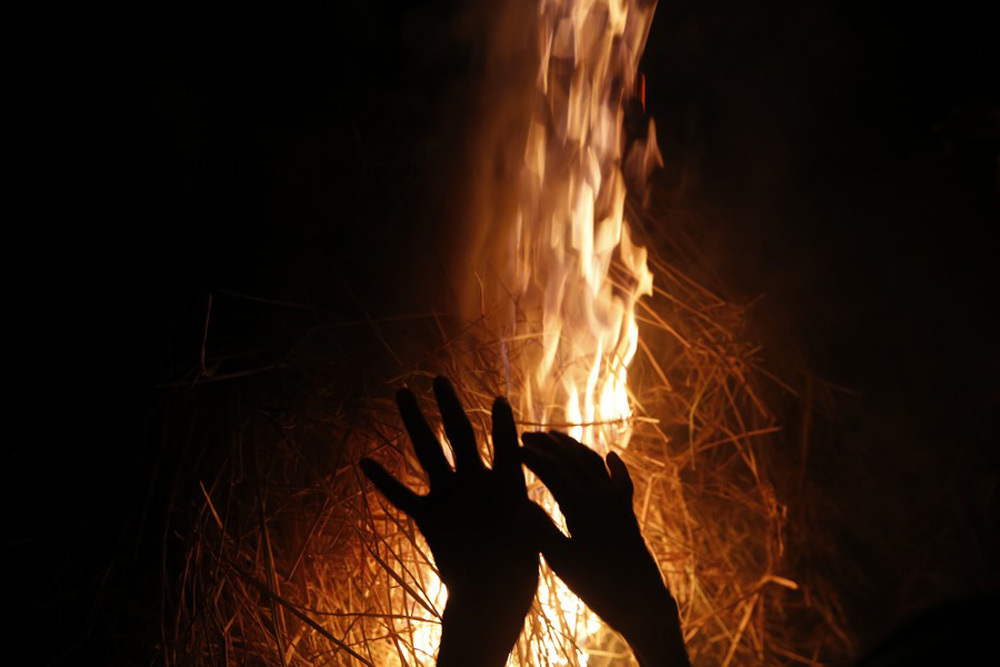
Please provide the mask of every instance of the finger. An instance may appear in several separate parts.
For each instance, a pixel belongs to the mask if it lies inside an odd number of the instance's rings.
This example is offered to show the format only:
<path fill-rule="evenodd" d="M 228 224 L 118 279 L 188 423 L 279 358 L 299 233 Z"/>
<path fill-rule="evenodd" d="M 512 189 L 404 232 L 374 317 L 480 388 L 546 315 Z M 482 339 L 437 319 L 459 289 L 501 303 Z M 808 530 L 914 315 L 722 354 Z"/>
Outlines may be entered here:
<path fill-rule="evenodd" d="M 618 454 L 614 452 L 610 452 L 607 456 L 607 462 L 612 481 L 624 498 L 631 502 L 634 494 L 634 485 L 629 472 L 626 466 Z"/>
<path fill-rule="evenodd" d="M 571 507 L 580 494 L 576 482 L 578 477 L 572 469 L 566 467 L 560 459 L 553 455 L 545 445 L 550 436 L 542 433 L 524 433 L 521 438 L 525 446 L 517 451 L 521 460 L 542 482 L 549 490 L 565 515 L 567 511 L 567 507 Z"/>
<path fill-rule="evenodd" d="M 378 463 L 371 459 L 365 458 L 359 462 L 361 469 L 368 478 L 390 502 L 395 507 L 408 515 L 413 516 L 418 509 L 420 497 L 401 483 Z"/>
<path fill-rule="evenodd" d="M 520 461 L 517 456 L 518 444 L 518 438 L 516 426 L 511 408 L 508 402 L 502 397 L 496 397 L 492 407 L 492 437 L 494 454 L 493 469 L 510 489 L 521 494 L 525 493 L 525 481 Z"/>
<path fill-rule="evenodd" d="M 579 473 L 591 476 L 602 481 L 608 479 L 608 472 L 604 461 L 598 453 L 566 434 L 558 431 L 553 430 L 548 433 L 552 436 L 552 445 L 557 448 L 559 455 L 565 459 L 567 465 L 572 465 Z"/>
<path fill-rule="evenodd" d="M 400 389 L 396 394 L 397 405 L 417 457 L 421 465 L 426 472 L 432 487 L 452 472 L 442 449 L 441 444 L 423 417 L 416 399 L 413 393 L 405 389 Z"/>
<path fill-rule="evenodd" d="M 600 457 L 583 445 L 568 436 L 554 431 L 544 433 L 524 433 L 522 439 L 526 445 L 530 443 L 534 449 L 556 463 L 565 482 L 581 492 L 585 488 L 591 488 L 602 481 L 600 475 L 606 483 L 607 472 Z M 589 455 L 598 456 L 599 470 L 595 471 L 593 463 L 586 460 Z"/>
<path fill-rule="evenodd" d="M 531 533 L 547 562 L 560 578 L 573 580 L 575 559 L 572 541 L 562 533 L 544 510 L 535 503 L 531 503 L 528 523 Z"/>
<path fill-rule="evenodd" d="M 483 463 L 477 449 L 475 435 L 471 424 L 450 382 L 445 377 L 436 377 L 433 386 L 449 443 L 455 456 L 456 471 L 467 469 L 484 468 Z"/>

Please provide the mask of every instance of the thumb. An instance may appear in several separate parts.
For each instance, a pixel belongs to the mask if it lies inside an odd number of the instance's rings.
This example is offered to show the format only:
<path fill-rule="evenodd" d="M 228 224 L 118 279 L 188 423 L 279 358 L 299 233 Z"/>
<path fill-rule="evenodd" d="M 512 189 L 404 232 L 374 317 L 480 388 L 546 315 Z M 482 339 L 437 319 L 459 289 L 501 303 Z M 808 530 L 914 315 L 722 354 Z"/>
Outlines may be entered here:
<path fill-rule="evenodd" d="M 618 454 L 614 452 L 611 452 L 607 455 L 606 460 L 612 481 L 623 497 L 631 504 L 634 493 L 634 486 L 629 471 Z"/>
<path fill-rule="evenodd" d="M 401 483 L 382 466 L 370 458 L 364 458 L 359 461 L 359 466 L 368 478 L 390 502 L 394 506 L 408 515 L 413 516 L 418 509 L 421 499 L 412 491 Z"/>
<path fill-rule="evenodd" d="M 573 546 L 571 540 L 562 533 L 549 516 L 540 506 L 531 502 L 528 517 L 531 532 L 546 560 L 559 577 L 565 580 L 568 573 L 572 579 L 574 559 L 573 554 Z"/>

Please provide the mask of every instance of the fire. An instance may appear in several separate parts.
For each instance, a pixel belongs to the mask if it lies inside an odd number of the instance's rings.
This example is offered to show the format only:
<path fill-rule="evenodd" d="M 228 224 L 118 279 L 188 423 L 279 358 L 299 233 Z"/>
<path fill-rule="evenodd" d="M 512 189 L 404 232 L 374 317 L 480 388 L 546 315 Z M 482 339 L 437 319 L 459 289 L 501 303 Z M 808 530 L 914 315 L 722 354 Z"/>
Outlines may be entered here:
<path fill-rule="evenodd" d="M 652 274 L 647 266 L 646 250 L 633 242 L 626 220 L 626 159 L 633 185 L 644 186 L 652 167 L 660 162 L 652 126 L 647 141 L 631 146 L 627 159 L 623 101 L 637 91 L 638 67 L 656 3 L 633 0 L 540 0 L 538 18 L 539 65 L 536 86 L 544 101 L 532 118 L 525 149 L 523 172 L 515 217 L 513 263 L 514 291 L 521 316 L 512 322 L 512 338 L 533 337 L 542 343 L 524 358 L 525 387 L 519 398 L 520 415 L 528 422 L 560 428 L 604 454 L 610 447 L 626 448 L 631 432 L 627 370 L 639 344 L 635 310 L 636 299 L 652 293 Z M 569 655 L 548 635 L 535 640 L 530 648 L 538 664 L 587 664 L 586 641 L 601 629 L 600 621 L 550 572 L 544 572 L 538 595 L 544 616 L 557 619 L 575 643 L 575 655 Z M 549 495 L 539 498 L 558 517 Z"/>
<path fill-rule="evenodd" d="M 559 428 L 603 453 L 633 447 L 631 469 L 642 499 L 637 516 L 677 600 L 693 655 L 702 662 L 757 664 L 793 659 L 842 662 L 852 648 L 824 579 L 809 596 L 787 596 L 798 585 L 786 576 L 784 530 L 788 514 L 767 475 L 778 421 L 766 404 L 772 381 L 783 391 L 795 392 L 763 369 L 755 340 L 746 334 L 745 306 L 726 302 L 635 242 L 626 202 L 643 196 L 650 171 L 661 163 L 652 123 L 644 141 L 625 135 L 625 108 L 644 108 L 646 88 L 637 68 L 654 10 L 653 0 L 538 0 L 503 3 L 481 20 L 484 56 L 472 70 L 492 87 L 477 104 L 473 135 L 460 142 L 467 187 L 453 210 L 474 223 L 456 231 L 452 268 L 476 279 L 449 285 L 460 317 L 432 319 L 442 338 L 425 367 L 403 369 L 402 381 L 444 371 L 458 381 L 473 423 L 488 432 L 489 403 L 497 392 L 509 397 L 521 430 Z M 163 591 L 176 611 L 163 654 L 169 664 L 216 664 L 221 656 L 252 663 L 430 665 L 437 654 L 447 593 L 417 527 L 363 481 L 353 462 L 363 455 L 381 456 L 401 482 L 420 493 L 426 483 L 387 400 L 355 401 L 354 385 L 331 389 L 321 373 L 322 391 L 341 398 L 332 413 L 306 419 L 313 407 L 287 412 L 271 452 L 247 448 L 241 426 L 195 512 L 179 507 L 175 546 L 187 555 L 174 590 Z M 524 666 L 627 664 L 629 651 L 542 563 L 537 598 L 508 664 Z M 640 347 L 650 376 L 630 385 L 629 369 Z M 249 453 L 252 464 L 266 463 L 260 484 L 247 482 L 244 462 Z M 638 396 L 661 426 L 637 428 Z M 543 487 L 533 482 L 528 493 L 560 519 Z M 328 469 L 329 443 L 313 436 L 329 428 L 336 444 L 333 473 Z M 312 353 L 298 355 L 296 370 L 313 363 Z M 641 346 L 635 308 L 646 315 Z M 801 637 L 785 619 L 811 629 Z M 813 405 L 811 379 L 804 408 Z"/>
<path fill-rule="evenodd" d="M 522 317 L 512 322 L 512 337 L 533 336 L 542 344 L 524 359 L 526 386 L 520 398 L 521 416 L 529 422 L 567 428 L 572 436 L 604 452 L 610 447 L 625 447 L 629 439 L 631 411 L 626 372 L 638 346 L 635 300 L 652 292 L 652 275 L 646 264 L 646 250 L 633 242 L 625 218 L 626 180 L 623 165 L 626 150 L 623 101 L 636 91 L 638 64 L 656 4 L 624 0 L 542 0 L 539 5 L 539 67 L 536 85 L 545 102 L 532 118 L 525 151 L 521 189 L 515 216 L 513 264 L 514 290 Z M 659 157 L 652 128 L 648 140 L 632 146 L 628 158 L 630 179 L 642 187 Z"/>
<path fill-rule="evenodd" d="M 503 292 L 514 296 L 513 316 L 503 326 L 508 341 L 530 341 L 506 372 L 521 379 L 511 397 L 526 428 L 556 427 L 603 453 L 627 447 L 632 428 L 627 369 L 636 353 L 639 335 L 635 314 L 636 300 L 653 292 L 646 250 L 633 241 L 626 219 L 626 183 L 643 189 L 653 168 L 661 163 L 651 123 L 648 138 L 628 145 L 624 129 L 624 102 L 630 97 L 645 99 L 645 83 L 637 73 L 656 3 L 639 0 L 539 0 L 537 17 L 538 65 L 535 92 L 540 102 L 529 120 L 517 201 L 499 272 Z M 545 567 L 538 594 L 538 612 L 550 622 L 547 631 L 529 627 L 510 664 L 587 665 L 587 642 L 602 629 L 601 621 Z M 421 624 L 414 644 L 418 652 L 432 655 L 441 635 L 438 624 Z M 561 517 L 545 490 L 536 486 L 532 493 L 554 516 Z M 435 580 L 433 603 L 443 609 L 445 590 Z"/>

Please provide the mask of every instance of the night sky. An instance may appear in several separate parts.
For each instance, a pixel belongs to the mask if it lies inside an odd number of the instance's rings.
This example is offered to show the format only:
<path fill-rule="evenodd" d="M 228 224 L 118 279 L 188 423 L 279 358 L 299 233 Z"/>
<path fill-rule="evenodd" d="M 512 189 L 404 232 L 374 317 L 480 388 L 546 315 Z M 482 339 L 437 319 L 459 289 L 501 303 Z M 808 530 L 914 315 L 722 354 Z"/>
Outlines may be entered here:
<path fill-rule="evenodd" d="M 159 541 L 184 455 L 169 450 L 171 384 L 190 380 L 198 362 L 208 295 L 247 295 L 308 306 L 277 311 L 233 305 L 212 321 L 215 349 L 255 352 L 219 367 L 227 373 L 267 366 L 316 321 L 421 310 L 436 253 L 449 239 L 449 184 L 458 178 L 450 152 L 463 141 L 461 125 L 482 64 L 477 39 L 454 34 L 462 2 L 408 3 L 144 3 L 45 10 L 16 25 L 8 142 L 13 147 L 7 266 L 10 391 L 16 396 L 3 449 L 4 558 L 14 585 L 8 602 L 20 615 L 14 633 L 33 654 L 75 664 L 88 657 L 119 664 L 148 663 L 158 639 Z M 729 297 L 756 299 L 755 323 L 775 364 L 800 358 L 837 389 L 838 407 L 825 418 L 826 435 L 810 453 L 809 495 L 824 542 L 801 556 L 847 584 L 841 598 L 861 644 L 868 647 L 922 606 L 998 586 L 998 436 L 1000 337 L 995 229 L 1000 220 L 1000 105 L 996 24 L 981 2 L 660 2 L 642 67 L 666 165 L 656 177 L 658 204 L 681 220 Z"/>

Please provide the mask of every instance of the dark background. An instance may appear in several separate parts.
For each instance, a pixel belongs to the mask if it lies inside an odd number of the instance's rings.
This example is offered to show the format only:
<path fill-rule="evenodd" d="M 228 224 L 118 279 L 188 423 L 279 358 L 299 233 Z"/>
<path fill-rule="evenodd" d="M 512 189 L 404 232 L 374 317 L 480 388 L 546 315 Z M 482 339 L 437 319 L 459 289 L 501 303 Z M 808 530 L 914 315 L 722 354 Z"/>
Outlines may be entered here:
<path fill-rule="evenodd" d="M 267 367 L 310 321 L 414 310 L 429 278 L 411 271 L 444 235 L 441 182 L 450 179 L 449 144 L 482 64 L 474 39 L 454 37 L 462 2 L 411 3 L 149 3 L 57 8 L 14 22 L 7 132 L 12 170 L 7 245 L 9 391 L 15 396 L 4 446 L 4 553 L 17 622 L 11 630 L 35 659 L 134 661 L 152 655 L 159 635 L 160 541 L 181 459 L 164 435 L 172 384 L 195 378 L 209 292 L 228 306 L 213 310 L 212 341 L 218 348 L 255 352 L 223 363 L 221 373 Z M 997 312 L 998 114 L 996 23 L 981 3 L 660 2 L 643 65 L 666 166 L 657 177 L 658 196 L 698 240 L 706 258 L 736 299 L 764 296 L 755 312 L 776 364 L 792 348 L 842 391 L 822 446 L 809 451 L 810 516 L 826 539 L 802 557 L 843 585 L 844 608 L 862 647 L 869 646 L 922 605 L 997 585 L 997 418 L 1000 323 Z M 243 307 L 233 293 L 308 305 L 296 312 Z"/>

